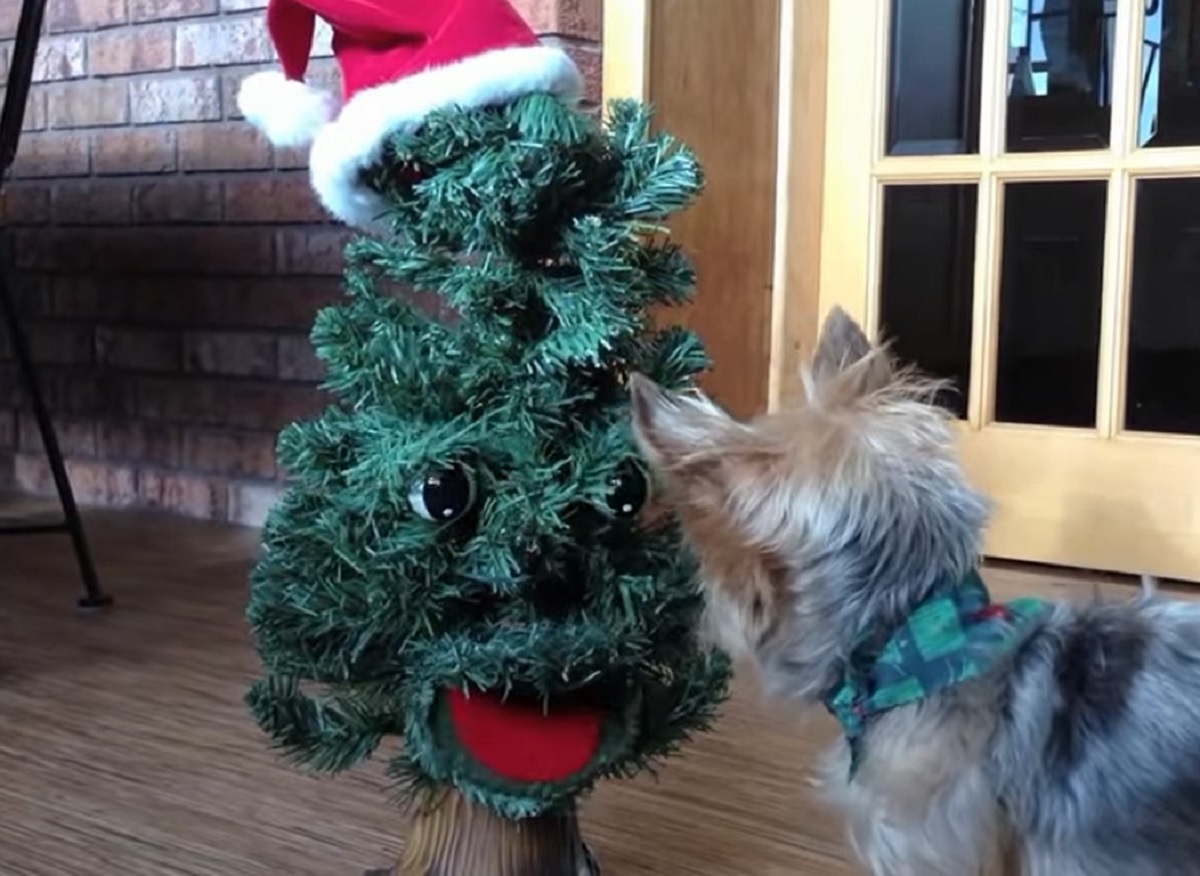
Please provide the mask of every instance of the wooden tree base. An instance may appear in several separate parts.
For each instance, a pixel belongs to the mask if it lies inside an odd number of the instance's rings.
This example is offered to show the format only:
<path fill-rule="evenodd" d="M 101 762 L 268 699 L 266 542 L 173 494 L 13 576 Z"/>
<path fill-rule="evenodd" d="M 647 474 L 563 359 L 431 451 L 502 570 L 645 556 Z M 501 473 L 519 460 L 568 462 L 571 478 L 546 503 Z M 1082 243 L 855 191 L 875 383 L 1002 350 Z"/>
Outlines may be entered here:
<path fill-rule="evenodd" d="M 576 810 L 517 821 L 503 819 L 487 808 L 471 803 L 455 790 L 446 790 L 436 803 L 418 812 L 414 818 L 402 858 L 394 868 L 369 872 L 366 876 L 600 876 L 598 867 L 581 838 Z"/>

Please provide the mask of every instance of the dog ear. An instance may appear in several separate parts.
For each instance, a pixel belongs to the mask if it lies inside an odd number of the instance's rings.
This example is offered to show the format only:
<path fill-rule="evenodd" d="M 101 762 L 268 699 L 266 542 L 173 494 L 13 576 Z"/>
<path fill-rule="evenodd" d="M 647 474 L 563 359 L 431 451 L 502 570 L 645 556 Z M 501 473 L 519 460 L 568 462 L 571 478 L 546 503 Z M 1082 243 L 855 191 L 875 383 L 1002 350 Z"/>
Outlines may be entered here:
<path fill-rule="evenodd" d="M 731 418 L 702 393 L 686 394 L 668 391 L 643 375 L 631 374 L 629 381 L 632 404 L 633 431 L 636 442 L 650 464 L 659 469 L 674 469 L 703 455 L 705 449 L 712 449 L 735 423 Z"/>
<path fill-rule="evenodd" d="M 816 349 L 813 355 L 811 370 L 812 378 L 817 385 L 837 382 L 842 390 L 852 395 L 858 395 L 881 389 L 889 384 L 894 376 L 893 362 L 886 349 L 872 343 L 860 326 L 839 306 L 835 306 L 828 315 L 822 327 Z"/>
<path fill-rule="evenodd" d="M 815 379 L 828 379 L 841 373 L 871 353 L 872 344 L 861 328 L 840 306 L 834 306 L 823 323 L 812 361 L 812 372 Z"/>

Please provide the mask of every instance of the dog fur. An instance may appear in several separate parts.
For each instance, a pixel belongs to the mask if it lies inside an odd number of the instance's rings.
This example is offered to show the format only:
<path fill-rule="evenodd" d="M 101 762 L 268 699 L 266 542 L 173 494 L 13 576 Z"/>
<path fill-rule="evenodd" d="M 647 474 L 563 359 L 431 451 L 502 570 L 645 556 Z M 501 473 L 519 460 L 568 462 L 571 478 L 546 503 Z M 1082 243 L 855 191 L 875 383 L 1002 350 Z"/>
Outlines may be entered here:
<path fill-rule="evenodd" d="M 1137 598 L 1121 603 L 1056 604 L 1004 662 L 986 674 L 875 718 L 864 737 L 861 764 L 851 779 L 847 745 L 837 744 L 823 767 L 824 792 L 845 813 L 853 849 L 875 876 L 1187 876 L 1200 873 L 1200 606 L 1160 598 L 1149 588 Z M 939 385 L 897 365 L 885 347 L 873 343 L 844 312 L 835 309 L 826 321 L 805 378 L 806 401 L 795 409 L 740 423 L 701 394 L 670 393 L 636 374 L 631 380 L 635 435 L 700 561 L 712 633 L 730 650 L 752 656 L 771 695 L 813 705 L 836 680 L 850 650 L 868 631 L 893 628 L 939 580 L 966 574 L 977 562 L 989 504 L 966 480 L 957 459 L 949 414 L 932 402 Z"/>

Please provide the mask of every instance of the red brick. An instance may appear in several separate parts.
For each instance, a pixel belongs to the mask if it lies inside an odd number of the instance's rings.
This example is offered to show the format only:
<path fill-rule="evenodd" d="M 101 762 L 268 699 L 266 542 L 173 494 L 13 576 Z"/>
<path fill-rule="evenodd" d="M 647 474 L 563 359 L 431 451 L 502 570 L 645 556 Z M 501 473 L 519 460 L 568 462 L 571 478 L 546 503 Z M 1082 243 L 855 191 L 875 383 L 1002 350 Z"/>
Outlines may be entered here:
<path fill-rule="evenodd" d="M 128 184 L 123 182 L 88 182 L 61 182 L 54 186 L 53 201 L 53 215 L 55 223 L 62 225 L 102 225 L 127 224 L 130 220 L 130 189 Z"/>
<path fill-rule="evenodd" d="M 93 141 L 93 158 L 96 174 L 146 174 L 173 171 L 176 167 L 176 143 L 174 130 L 160 129 L 107 131 L 95 133 Z"/>
<path fill-rule="evenodd" d="M 95 457 L 97 448 L 95 420 L 58 417 L 54 422 L 55 430 L 60 449 L 65 456 L 74 457 Z M 41 435 L 36 418 L 31 413 L 24 413 L 19 416 L 19 447 L 22 451 L 32 453 L 44 453 Z"/>
<path fill-rule="evenodd" d="M 181 68 L 214 66 L 265 62 L 271 60 L 273 55 L 271 42 L 266 31 L 264 16 L 247 16 L 178 25 L 176 32 L 176 57 Z"/>
<path fill-rule="evenodd" d="M 316 275 L 341 275 L 344 265 L 343 250 L 351 235 L 343 228 L 286 229 L 278 232 L 278 244 L 279 270 L 284 273 Z"/>
<path fill-rule="evenodd" d="M 119 75 L 170 69 L 174 63 L 174 41 L 172 31 L 169 27 L 154 28 L 139 28 L 131 30 L 106 31 L 90 35 L 88 43 L 88 64 L 90 73 L 95 76 Z"/>
<path fill-rule="evenodd" d="M 100 288 L 96 278 L 88 276 L 74 276 L 69 275 L 52 278 L 53 313 L 57 316 L 75 319 L 97 317 L 100 313 L 99 307 L 101 300 Z"/>
<path fill-rule="evenodd" d="M 193 125 L 180 128 L 178 144 L 181 168 L 186 171 L 201 171 L 266 169 L 272 166 L 271 147 L 267 141 L 246 124 L 228 123 L 224 124 Z"/>
<path fill-rule="evenodd" d="M 133 81 L 129 87 L 132 121 L 137 124 L 214 120 L 221 118 L 221 108 L 219 79 L 214 75 L 195 75 L 193 76 Z"/>
<path fill-rule="evenodd" d="M 307 173 L 290 172 L 260 177 L 231 178 L 225 182 L 225 220 L 231 222 L 275 223 L 286 222 L 318 223 L 324 219 L 324 213 L 311 187 Z"/>
<path fill-rule="evenodd" d="M 67 36 L 44 38 L 39 44 L 33 69 L 33 82 L 42 82 L 75 79 L 84 76 L 86 72 L 85 55 L 85 39 L 81 36 Z"/>
<path fill-rule="evenodd" d="M 191 223 L 215 222 L 221 220 L 221 185 L 214 180 L 181 178 L 174 177 L 137 186 L 134 192 L 135 217 L 138 222 L 146 224 Z"/>
<path fill-rule="evenodd" d="M 275 434 L 268 432 L 253 432 L 222 430 L 186 430 L 184 434 L 184 446 L 183 464 L 187 469 L 230 476 L 268 479 L 275 477 Z"/>
<path fill-rule="evenodd" d="M 276 376 L 278 355 L 276 337 L 270 334 L 242 332 L 194 332 L 184 337 L 184 371 L 196 373 L 267 378 Z"/>
<path fill-rule="evenodd" d="M 224 425 L 227 401 L 220 391 L 220 384 L 168 378 L 146 378 L 137 383 L 137 396 L 138 414 L 140 418 L 155 423 L 184 423 L 202 425 Z"/>
<path fill-rule="evenodd" d="M 25 109 L 22 126 L 22 131 L 44 131 L 47 127 L 47 94 L 45 88 L 34 88 L 30 94 Z"/>
<path fill-rule="evenodd" d="M 121 24 L 126 21 L 126 0 L 49 0 L 46 12 L 46 24 L 50 32 L 89 30 Z"/>
<path fill-rule="evenodd" d="M 107 276 L 93 273 L 86 276 L 63 276 L 54 279 L 53 301 L 55 315 L 75 320 L 89 320 L 115 324 L 135 324 L 139 326 L 174 327 L 193 324 L 204 317 L 202 311 L 190 296 L 178 294 L 180 286 L 194 288 L 197 281 L 161 276 L 130 277 L 121 275 Z"/>
<path fill-rule="evenodd" d="M 95 338 L 96 358 L 99 364 L 123 370 L 173 372 L 178 371 L 180 360 L 180 339 L 177 333 L 154 330 L 101 326 L 96 329 Z"/>
<path fill-rule="evenodd" d="M 218 8 L 217 0 L 130 0 L 130 14 L 134 21 L 157 21 L 214 14 Z"/>
<path fill-rule="evenodd" d="M 197 519 L 225 521 L 227 512 L 227 490 L 224 480 L 181 473 L 145 469 L 138 473 L 137 486 L 138 499 L 142 505 Z"/>
<path fill-rule="evenodd" d="M 237 106 L 237 95 L 242 82 L 246 78 L 247 72 L 239 70 L 231 72 L 227 71 L 222 73 L 221 81 L 222 97 L 222 102 L 226 120 L 243 120 L 244 116 Z"/>
<path fill-rule="evenodd" d="M 552 34 L 596 41 L 601 37 L 602 0 L 515 0 L 514 5 L 534 31 L 540 34 Z"/>
<path fill-rule="evenodd" d="M 87 234 L 79 229 L 64 229 L 51 227 L 18 229 L 13 234 L 15 267 L 24 270 L 57 271 L 73 266 L 82 269 L 90 265 L 93 248 Z"/>
<path fill-rule="evenodd" d="M 51 188 L 45 184 L 28 184 L 14 183 L 0 190 L 0 213 L 6 226 L 44 224 L 50 221 L 50 202 Z"/>
<path fill-rule="evenodd" d="M 21 11 L 22 3 L 9 1 L 0 4 L 0 39 L 10 39 L 15 36 Z"/>
<path fill-rule="evenodd" d="M 177 469 L 182 460 L 182 440 L 181 429 L 174 425 L 148 423 L 127 419 L 123 420 L 101 420 L 97 425 L 97 454 L 105 460 L 128 461 Z"/>
<path fill-rule="evenodd" d="M 22 138 L 13 171 L 16 177 L 66 177 L 87 175 L 89 168 L 87 135 L 75 133 L 55 132 L 28 135 Z"/>
<path fill-rule="evenodd" d="M 340 281 L 332 278 L 271 277 L 260 279 L 222 282 L 219 286 L 206 290 L 200 300 L 206 307 L 206 321 L 215 325 L 235 325 L 239 327 L 272 328 L 307 330 L 319 309 L 339 299 L 340 295 Z"/>
<path fill-rule="evenodd" d="M 137 498 L 136 487 L 136 475 L 132 466 L 95 461 L 67 460 L 68 474 L 71 480 L 76 499 L 83 505 L 99 505 L 107 507 L 127 507 L 135 504 Z"/>
<path fill-rule="evenodd" d="M 283 491 L 283 487 L 277 484 L 246 482 L 234 482 L 228 486 L 228 518 L 231 523 L 258 528 L 263 526 L 270 510 L 277 502 Z"/>
<path fill-rule="evenodd" d="M 61 85 L 47 91 L 48 122 L 52 128 L 75 128 L 109 126 L 128 123 L 130 116 L 130 106 L 125 84 L 119 81 L 92 80 L 87 82 Z"/>
<path fill-rule="evenodd" d="M 50 493 L 55 489 L 49 466 L 44 454 L 17 454 L 13 459 L 13 481 L 17 489 L 37 495 L 45 495 Z"/>
<path fill-rule="evenodd" d="M 329 404 L 329 399 L 324 393 L 314 388 L 276 384 L 260 384 L 243 381 L 230 385 L 226 391 L 229 397 L 227 424 L 238 428 L 264 430 L 274 432 L 293 422 L 312 419 Z"/>
<path fill-rule="evenodd" d="M 5 410 L 0 409 L 0 450 L 10 450 L 16 446 L 17 436 L 17 416 L 15 411 Z"/>
<path fill-rule="evenodd" d="M 187 228 L 148 227 L 130 228 L 94 228 L 54 227 L 47 229 L 16 229 L 18 267 L 38 270 L 108 274 L 148 278 L 154 275 L 181 275 L 266 274 L 272 271 L 272 233 L 266 229 L 211 226 Z M 161 305 L 171 306 L 168 298 Z"/>
<path fill-rule="evenodd" d="M 585 82 L 584 100 L 593 104 L 599 103 L 602 98 L 602 53 L 599 47 L 565 43 L 560 46 L 573 59 Z"/>
<path fill-rule="evenodd" d="M 110 277 L 93 274 L 86 276 L 61 276 L 54 279 L 53 312 L 61 317 L 77 320 L 96 320 L 193 329 L 198 325 L 239 330 L 282 329 L 294 332 L 307 332 L 318 309 L 339 299 L 339 281 L 332 278 L 276 277 L 272 276 L 254 277 L 145 276 L 135 280 L 119 275 Z"/>
<path fill-rule="evenodd" d="M 90 364 L 93 360 L 93 343 L 91 327 L 85 324 L 58 322 L 36 322 L 26 324 L 27 336 L 32 356 L 38 363 L 59 364 Z"/>
<path fill-rule="evenodd" d="M 190 271 L 214 275 L 239 274 L 243 275 L 268 274 L 272 273 L 272 245 L 271 232 L 265 229 L 230 227 L 215 227 L 193 230 L 186 238 L 191 244 L 191 259 Z"/>
<path fill-rule="evenodd" d="M 317 382 L 325 378 L 325 367 L 323 362 L 318 359 L 309 338 L 304 335 L 283 335 L 278 338 L 279 357 L 278 374 L 281 379 L 298 381 Z"/>
<path fill-rule="evenodd" d="M 51 278 L 26 272 L 18 272 L 12 278 L 13 282 L 10 288 L 18 315 L 27 321 L 44 321 L 48 323 L 54 315 Z M 0 359 L 4 350 L 8 349 L 6 340 L 0 340 Z M 0 339 L 4 339 L 7 333 L 0 328 Z"/>
<path fill-rule="evenodd" d="M 42 369 L 42 383 L 49 407 L 58 416 L 95 417 L 100 416 L 112 418 L 131 416 L 136 409 L 136 400 L 131 382 L 126 376 L 81 369 L 77 367 L 48 366 Z"/>
<path fill-rule="evenodd" d="M 269 231 L 261 229 L 212 226 L 191 228 L 143 227 L 132 229 L 106 229 L 93 235 L 91 269 L 102 272 L 135 273 L 144 277 L 155 274 L 205 274 L 212 275 L 235 274 L 264 274 L 272 271 L 272 242 Z M 170 300 L 165 299 L 162 306 L 170 306 Z"/>
<path fill-rule="evenodd" d="M 18 274 L 13 289 L 15 294 L 18 312 L 24 315 L 26 319 L 38 319 L 49 320 L 56 315 L 53 308 L 52 278 L 47 276 L 24 274 Z"/>
<path fill-rule="evenodd" d="M 312 417 L 327 404 L 327 399 L 314 389 L 267 382 L 240 380 L 234 381 L 155 378 L 146 378 L 138 383 L 139 412 L 143 418 L 155 422 L 186 423 L 197 426 L 230 427 L 251 430 L 274 431 L 293 421 Z"/>
<path fill-rule="evenodd" d="M 309 152 L 309 147 L 277 147 L 275 151 L 276 161 L 276 168 L 283 171 L 296 170 L 303 170 L 308 168 Z"/>
<path fill-rule="evenodd" d="M 128 507 L 136 503 L 136 477 L 133 467 L 126 465 L 117 465 L 101 461 L 88 461 L 67 459 L 66 465 L 75 498 L 82 505 L 94 505 L 110 507 Z M 16 457 L 16 482 L 21 489 L 37 494 L 48 495 L 54 492 L 53 480 L 44 454 L 18 453 Z"/>

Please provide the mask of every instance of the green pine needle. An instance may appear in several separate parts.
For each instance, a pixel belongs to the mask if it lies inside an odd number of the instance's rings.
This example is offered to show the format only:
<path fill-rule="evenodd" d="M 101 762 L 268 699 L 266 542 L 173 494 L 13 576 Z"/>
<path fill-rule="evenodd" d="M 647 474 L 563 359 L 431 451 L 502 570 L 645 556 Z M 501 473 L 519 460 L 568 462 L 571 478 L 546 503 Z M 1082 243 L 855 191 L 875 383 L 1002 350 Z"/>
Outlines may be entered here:
<path fill-rule="evenodd" d="M 668 135 L 650 133 L 650 110 L 631 101 L 613 103 L 606 127 L 550 95 L 530 95 L 504 107 L 436 112 L 416 131 L 391 138 L 380 165 L 366 175 L 390 204 L 391 236 L 355 239 L 347 248 L 345 297 L 318 314 L 311 335 L 333 403 L 317 418 L 289 426 L 278 438 L 278 459 L 290 476 L 289 489 L 269 516 L 246 612 L 266 674 L 246 697 L 254 717 L 280 751 L 311 770 L 341 771 L 369 758 L 386 737 L 404 737 L 405 747 L 389 768 L 405 800 L 421 796 L 445 781 L 512 818 L 535 814 L 585 792 L 598 778 L 634 775 L 708 727 L 728 690 L 729 661 L 699 644 L 694 634 L 701 608 L 693 565 L 673 524 L 648 528 L 617 512 L 613 486 L 640 470 L 629 427 L 626 375 L 636 369 L 670 387 L 688 387 L 709 364 L 700 340 L 685 328 L 653 329 L 649 309 L 688 302 L 694 282 L 693 268 L 663 224 L 699 194 L 704 179 L 694 155 Z M 504 792 L 463 779 L 427 728 L 434 690 L 468 686 L 556 698 L 599 682 L 628 693 L 636 731 L 623 753 L 573 781 Z M 426 497 L 426 478 L 466 472 L 470 506 L 444 519 L 438 494 Z"/>

